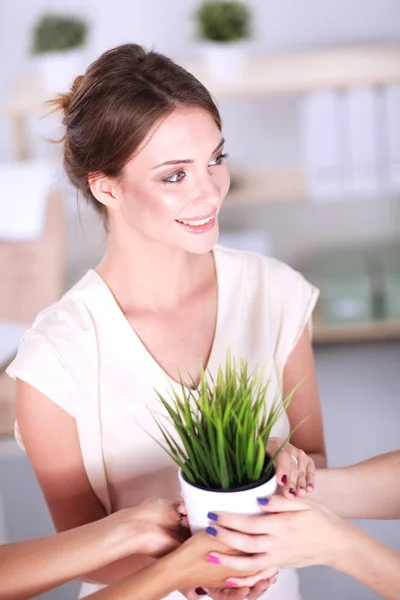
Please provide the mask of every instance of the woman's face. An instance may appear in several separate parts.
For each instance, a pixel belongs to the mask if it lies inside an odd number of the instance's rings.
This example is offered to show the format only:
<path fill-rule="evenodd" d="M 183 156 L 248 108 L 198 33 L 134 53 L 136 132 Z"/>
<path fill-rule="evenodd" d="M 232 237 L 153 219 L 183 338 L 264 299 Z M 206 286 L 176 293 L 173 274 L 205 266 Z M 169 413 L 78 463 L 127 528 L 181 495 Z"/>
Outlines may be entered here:
<path fill-rule="evenodd" d="M 197 254 L 208 252 L 218 240 L 218 215 L 223 201 L 229 189 L 230 179 L 223 148 L 224 141 L 218 127 L 209 113 L 198 107 L 184 107 L 175 110 L 168 116 L 157 124 L 144 141 L 139 151 L 124 168 L 123 181 L 120 191 L 118 214 L 115 218 L 120 218 L 145 239 Z"/>

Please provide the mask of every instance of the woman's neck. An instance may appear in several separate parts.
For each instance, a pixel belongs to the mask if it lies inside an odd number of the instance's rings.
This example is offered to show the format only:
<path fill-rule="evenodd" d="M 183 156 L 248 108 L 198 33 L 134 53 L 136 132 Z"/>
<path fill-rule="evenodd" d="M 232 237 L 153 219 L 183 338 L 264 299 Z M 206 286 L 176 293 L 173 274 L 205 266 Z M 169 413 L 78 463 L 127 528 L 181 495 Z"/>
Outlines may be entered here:
<path fill-rule="evenodd" d="M 213 273 L 213 258 L 211 252 L 204 255 L 194 255 L 183 250 L 152 242 L 124 244 L 110 240 L 106 253 L 96 270 L 110 288 L 122 308 L 126 310 L 142 310 L 146 311 L 171 310 L 192 295 L 198 289 L 202 289 Z"/>

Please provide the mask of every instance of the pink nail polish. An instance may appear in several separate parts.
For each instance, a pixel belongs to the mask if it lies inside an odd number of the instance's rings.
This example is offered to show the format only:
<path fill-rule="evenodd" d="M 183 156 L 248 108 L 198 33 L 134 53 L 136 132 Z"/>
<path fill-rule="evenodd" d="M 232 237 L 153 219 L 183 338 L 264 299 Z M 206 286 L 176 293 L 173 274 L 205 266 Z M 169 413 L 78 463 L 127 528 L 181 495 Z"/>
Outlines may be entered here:
<path fill-rule="evenodd" d="M 231 587 L 237 587 L 237 583 L 233 581 L 228 579 L 227 581 L 226 579 L 225 585 Z"/>
<path fill-rule="evenodd" d="M 215 564 L 220 564 L 220 559 L 217 557 L 209 554 L 208 556 L 207 554 L 206 560 L 207 562 Z"/>

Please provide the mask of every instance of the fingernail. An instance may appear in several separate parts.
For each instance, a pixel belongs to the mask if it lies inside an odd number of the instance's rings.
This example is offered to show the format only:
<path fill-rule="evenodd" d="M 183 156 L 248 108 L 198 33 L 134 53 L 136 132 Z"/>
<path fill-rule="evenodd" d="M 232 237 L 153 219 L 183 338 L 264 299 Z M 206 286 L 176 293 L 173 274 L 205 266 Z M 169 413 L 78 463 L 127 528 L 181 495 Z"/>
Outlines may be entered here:
<path fill-rule="evenodd" d="M 313 484 L 308 484 L 307 487 L 307 489 L 311 488 L 311 492 L 314 488 Z"/>
<path fill-rule="evenodd" d="M 276 577 L 274 578 L 270 581 L 271 584 L 275 584 L 277 582 L 277 578 Z"/>
<path fill-rule="evenodd" d="M 293 495 L 295 495 L 295 489 L 294 488 L 290 488 L 289 493 Z"/>
<path fill-rule="evenodd" d="M 258 499 L 257 497 L 257 502 L 261 505 L 267 505 L 269 502 L 269 498 L 265 497 L 259 497 Z"/>
<path fill-rule="evenodd" d="M 238 584 L 234 581 L 229 579 L 227 581 L 226 579 L 225 585 L 231 587 L 236 587 L 237 585 Z"/>
<path fill-rule="evenodd" d="M 209 519 L 214 521 L 218 521 L 218 515 L 216 513 L 212 512 L 208 512 L 207 517 Z"/>
<path fill-rule="evenodd" d="M 220 559 L 216 556 L 209 554 L 208 554 L 206 558 L 206 561 L 210 563 L 216 564 L 220 564 Z"/>
<path fill-rule="evenodd" d="M 203 596 L 207 594 L 207 593 L 203 588 L 199 587 L 195 589 L 195 593 L 199 596 Z"/>
<path fill-rule="evenodd" d="M 217 536 L 217 530 L 213 527 L 207 527 L 205 531 L 206 531 L 206 533 L 212 536 Z"/>
<path fill-rule="evenodd" d="M 300 486 L 300 489 L 303 490 L 306 488 L 304 486 Z"/>
<path fill-rule="evenodd" d="M 282 484 L 285 485 L 286 485 L 287 481 L 287 476 L 288 475 L 284 474 L 281 479 Z"/>

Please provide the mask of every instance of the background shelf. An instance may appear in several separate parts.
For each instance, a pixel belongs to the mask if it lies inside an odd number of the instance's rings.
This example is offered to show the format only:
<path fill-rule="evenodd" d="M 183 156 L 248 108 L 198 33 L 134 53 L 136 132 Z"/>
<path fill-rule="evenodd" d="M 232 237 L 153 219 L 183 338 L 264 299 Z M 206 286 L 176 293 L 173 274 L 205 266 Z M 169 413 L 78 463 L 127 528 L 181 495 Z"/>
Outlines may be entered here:
<path fill-rule="evenodd" d="M 317 319 L 313 325 L 313 342 L 316 344 L 353 342 L 370 341 L 394 339 L 400 339 L 400 320 L 390 320 L 374 321 L 363 323 L 342 324 L 334 325 L 321 323 Z"/>
<path fill-rule="evenodd" d="M 350 87 L 368 85 L 376 86 L 393 84 L 400 81 L 400 45 L 369 45 L 365 46 L 333 48 L 292 54 L 283 54 L 271 55 L 259 58 L 250 58 L 247 70 L 232 82 L 215 82 L 199 64 L 195 63 L 184 65 L 191 71 L 208 87 L 218 100 L 225 98 L 267 95 L 306 93 L 318 89 L 346 89 Z"/>

